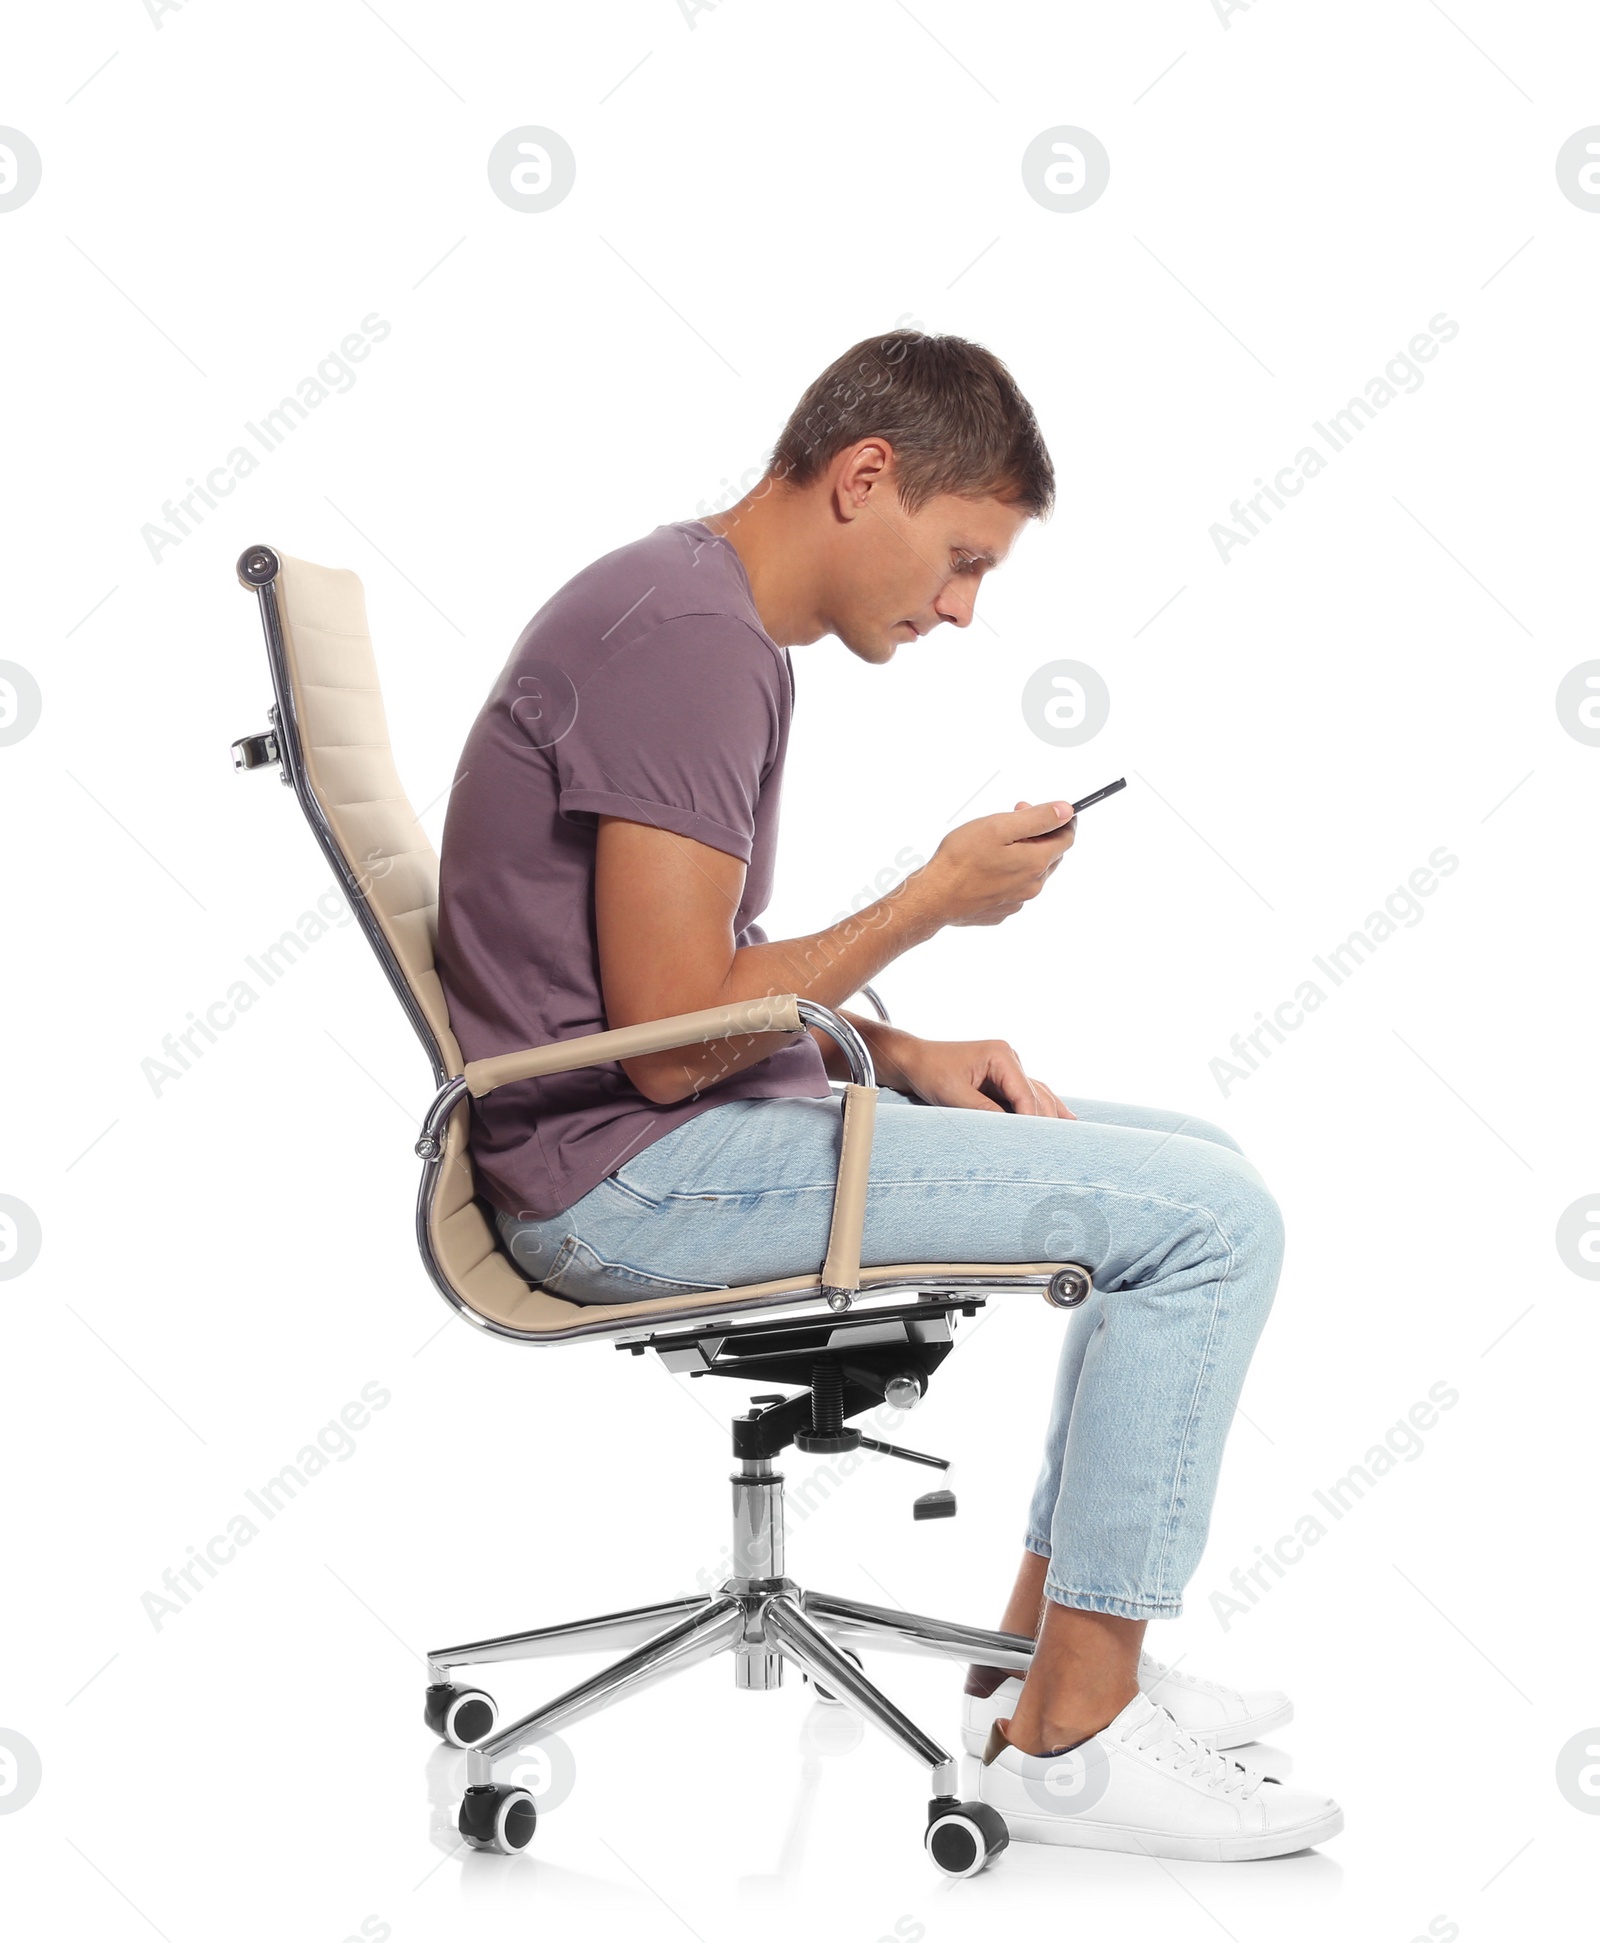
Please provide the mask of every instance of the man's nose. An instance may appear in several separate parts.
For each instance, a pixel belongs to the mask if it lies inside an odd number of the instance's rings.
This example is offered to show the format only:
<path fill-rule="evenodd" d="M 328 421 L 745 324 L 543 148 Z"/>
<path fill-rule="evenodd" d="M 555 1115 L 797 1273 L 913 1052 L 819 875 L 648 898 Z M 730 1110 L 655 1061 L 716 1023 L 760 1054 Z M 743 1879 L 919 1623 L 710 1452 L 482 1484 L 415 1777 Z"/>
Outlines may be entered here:
<path fill-rule="evenodd" d="M 975 607 L 975 597 L 966 597 L 952 589 L 947 589 L 939 595 L 934 604 L 936 614 L 944 621 L 948 621 L 959 628 L 966 628 L 972 620 Z"/>

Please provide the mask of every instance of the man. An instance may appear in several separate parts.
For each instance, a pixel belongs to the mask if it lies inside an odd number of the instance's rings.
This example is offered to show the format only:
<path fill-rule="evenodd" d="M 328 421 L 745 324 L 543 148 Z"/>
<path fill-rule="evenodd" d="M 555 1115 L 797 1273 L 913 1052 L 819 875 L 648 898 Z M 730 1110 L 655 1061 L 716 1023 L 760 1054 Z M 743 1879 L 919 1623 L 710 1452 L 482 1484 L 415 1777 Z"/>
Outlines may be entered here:
<path fill-rule="evenodd" d="M 770 941 L 756 921 L 769 900 L 793 688 L 790 648 L 830 635 L 874 665 L 938 625 L 969 626 L 981 581 L 1054 501 L 1054 472 L 1032 411 L 998 358 L 964 339 L 900 332 L 858 343 L 806 390 L 755 489 L 724 514 L 666 524 L 578 573 L 530 621 L 468 739 L 444 829 L 438 961 L 454 1029 L 467 1059 L 786 991 L 838 1009 L 888 963 L 948 925 L 998 925 L 1038 894 L 1074 841 L 1070 803 L 1026 804 L 960 825 L 905 882 L 855 916 L 806 938 Z M 942 1042 L 851 1013 L 884 1084 L 873 1151 L 862 1261 L 1075 1259 L 1091 1265 L 1096 1289 L 1068 1327 L 1020 1571 L 1000 1623 L 1039 1642 L 1025 1682 L 976 1666 L 966 1679 L 964 1741 L 984 1758 L 979 1788 L 1021 1838 L 1207 1860 L 1285 1854 L 1338 1832 L 1339 1808 L 1223 1755 L 1290 1717 L 1282 1694 L 1241 1694 L 1167 1670 L 1141 1653 L 1147 1620 L 1175 1615 L 1202 1549 L 1225 1435 L 1279 1275 L 1283 1231 L 1275 1202 L 1227 1133 L 1172 1113 L 1058 1096 L 1001 1040 Z M 825 1254 L 842 1106 L 828 1079 L 847 1076 L 830 1041 L 765 1033 L 502 1088 L 473 1107 L 472 1156 L 507 1249 L 533 1281 L 577 1302 L 725 1286 L 814 1270 Z"/>

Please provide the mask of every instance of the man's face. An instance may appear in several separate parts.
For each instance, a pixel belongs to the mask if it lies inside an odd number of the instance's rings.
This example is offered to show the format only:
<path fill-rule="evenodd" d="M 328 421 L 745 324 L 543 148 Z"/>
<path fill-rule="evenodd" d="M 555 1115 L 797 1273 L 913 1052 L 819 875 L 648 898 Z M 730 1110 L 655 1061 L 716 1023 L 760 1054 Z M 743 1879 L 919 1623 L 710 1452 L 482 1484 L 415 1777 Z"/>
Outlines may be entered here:
<path fill-rule="evenodd" d="M 906 513 L 889 476 L 879 480 L 850 523 L 836 552 L 831 598 L 831 631 L 862 659 L 872 663 L 888 662 L 902 643 L 912 641 L 943 621 L 965 628 L 971 621 L 982 576 L 1002 562 L 1029 515 L 992 497 L 974 500 L 944 494 L 928 501 L 914 514 Z"/>

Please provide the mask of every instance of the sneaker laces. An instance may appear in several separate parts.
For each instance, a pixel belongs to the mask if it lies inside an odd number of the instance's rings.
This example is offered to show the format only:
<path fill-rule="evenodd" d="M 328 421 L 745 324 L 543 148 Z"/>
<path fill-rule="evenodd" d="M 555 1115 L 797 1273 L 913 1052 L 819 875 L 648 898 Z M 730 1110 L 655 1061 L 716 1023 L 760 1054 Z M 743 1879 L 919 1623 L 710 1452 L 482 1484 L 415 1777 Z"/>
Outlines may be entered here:
<path fill-rule="evenodd" d="M 1147 1653 L 1142 1653 L 1141 1658 L 1141 1673 L 1148 1678 L 1152 1686 L 1160 1684 L 1170 1673 L 1193 1686 L 1228 1695 L 1233 1691 L 1223 1683 L 1190 1674 L 1177 1675 L 1177 1669 L 1159 1661 Z"/>
<path fill-rule="evenodd" d="M 1141 1752 L 1150 1754 L 1159 1764 L 1193 1778 L 1212 1791 L 1244 1801 L 1252 1798 L 1267 1778 L 1207 1746 L 1183 1729 L 1167 1710 L 1152 1702 L 1150 1715 L 1129 1725 L 1118 1737 L 1121 1742 Z"/>

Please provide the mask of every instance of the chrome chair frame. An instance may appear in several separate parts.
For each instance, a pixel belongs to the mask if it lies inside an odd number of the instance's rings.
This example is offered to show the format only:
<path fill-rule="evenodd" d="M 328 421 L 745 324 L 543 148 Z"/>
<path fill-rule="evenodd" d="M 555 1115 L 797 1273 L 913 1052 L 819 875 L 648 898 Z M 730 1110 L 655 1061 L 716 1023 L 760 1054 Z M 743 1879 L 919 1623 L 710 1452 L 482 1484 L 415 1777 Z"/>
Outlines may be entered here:
<path fill-rule="evenodd" d="M 628 1647 L 614 1662 L 505 1727 L 485 1734 L 467 1747 L 468 1788 L 490 1787 L 495 1763 L 635 1692 L 725 1651 L 736 1655 L 736 1686 L 748 1691 L 779 1687 L 785 1657 L 799 1663 L 826 1696 L 845 1700 L 929 1770 L 935 1808 L 954 1803 L 958 1779 L 956 1758 L 906 1716 L 841 1649 L 841 1642 L 1026 1672 L 1034 1649 L 1033 1639 L 802 1590 L 784 1571 L 784 1479 L 767 1458 L 744 1458 L 732 1479 L 735 1573 L 714 1592 L 441 1649 L 428 1655 L 429 1680 L 443 1688 L 463 1668 L 612 1648 Z"/>

